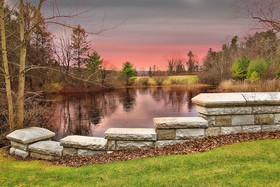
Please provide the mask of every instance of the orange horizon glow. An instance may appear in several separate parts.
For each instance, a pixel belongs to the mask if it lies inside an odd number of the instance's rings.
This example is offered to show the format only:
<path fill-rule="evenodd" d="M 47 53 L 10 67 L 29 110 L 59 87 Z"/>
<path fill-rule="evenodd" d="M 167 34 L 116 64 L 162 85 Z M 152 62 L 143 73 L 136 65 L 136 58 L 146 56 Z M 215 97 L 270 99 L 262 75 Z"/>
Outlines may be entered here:
<path fill-rule="evenodd" d="M 121 45 L 109 43 L 101 42 L 103 43 L 98 43 L 92 44 L 93 48 L 101 55 L 101 58 L 108 60 L 111 64 L 115 66 L 117 70 L 121 69 L 123 63 L 127 61 L 132 63 L 137 70 L 149 70 L 149 67 L 153 67 L 154 65 L 160 70 L 166 70 L 168 65 L 167 60 L 169 58 L 176 54 L 178 54 L 186 60 L 188 59 L 187 53 L 191 50 L 198 58 L 199 63 L 201 66 L 209 48 L 214 49 L 218 47 L 212 47 L 209 45 L 204 44 L 190 45 L 159 45 L 155 44 L 151 45 L 143 44 L 125 44 Z M 130 49 L 129 52 L 125 50 Z"/>

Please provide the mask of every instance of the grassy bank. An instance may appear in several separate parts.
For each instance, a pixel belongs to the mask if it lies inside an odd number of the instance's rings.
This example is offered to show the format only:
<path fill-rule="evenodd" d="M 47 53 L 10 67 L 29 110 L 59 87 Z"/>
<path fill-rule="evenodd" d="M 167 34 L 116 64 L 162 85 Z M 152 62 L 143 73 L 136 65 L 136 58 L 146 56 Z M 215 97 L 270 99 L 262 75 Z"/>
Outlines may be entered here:
<path fill-rule="evenodd" d="M 0 180 L 1 186 L 280 186 L 280 153 L 279 149 L 280 145 L 280 140 L 267 140 L 265 141 L 260 141 L 234 144 L 216 149 L 205 153 L 189 155 L 181 155 L 152 158 L 100 165 L 94 165 L 77 168 L 54 166 L 47 162 L 39 161 L 17 161 L 13 158 L 8 156 L 3 156 L 4 151 L 0 149 L 0 173 L 1 171 Z"/>
<path fill-rule="evenodd" d="M 271 80 L 263 80 L 255 82 L 245 81 L 234 81 L 230 80 L 224 81 L 218 86 L 218 91 L 223 92 L 279 92 L 280 90 L 280 82 L 278 79 L 275 79 Z"/>
<path fill-rule="evenodd" d="M 199 80 L 197 75 L 179 75 L 177 76 L 156 76 L 152 77 L 146 76 L 139 76 L 134 78 L 134 85 L 139 86 L 143 86 L 145 82 L 147 82 L 149 86 L 157 86 L 156 79 L 162 79 L 162 86 L 182 85 L 187 85 L 185 86 L 197 84 Z"/>

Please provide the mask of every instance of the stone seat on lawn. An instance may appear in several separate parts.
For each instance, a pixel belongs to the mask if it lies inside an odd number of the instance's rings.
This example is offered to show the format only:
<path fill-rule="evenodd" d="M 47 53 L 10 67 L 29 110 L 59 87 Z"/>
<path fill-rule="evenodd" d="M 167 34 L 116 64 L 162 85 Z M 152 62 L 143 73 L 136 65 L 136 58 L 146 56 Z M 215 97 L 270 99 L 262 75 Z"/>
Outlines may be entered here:
<path fill-rule="evenodd" d="M 149 141 L 155 141 L 156 139 L 156 133 L 154 128 L 109 128 L 104 134 L 105 138 L 109 140 L 113 140 L 130 141 L 144 141 L 142 140 Z"/>
<path fill-rule="evenodd" d="M 28 149 L 30 152 L 31 157 L 33 157 L 45 159 L 52 159 L 56 157 L 61 157 L 62 155 L 63 148 L 64 147 L 60 146 L 60 143 L 55 141 L 50 141 L 46 140 L 48 141 L 40 141 L 32 144 L 28 146 Z"/>
<path fill-rule="evenodd" d="M 81 149 L 86 149 L 100 151 L 105 151 L 106 149 L 107 140 L 103 138 L 97 137 L 91 137 L 74 135 L 70 135 L 60 140 L 60 145 L 64 147 L 67 147 Z"/>
<path fill-rule="evenodd" d="M 180 129 L 197 128 L 207 128 L 208 126 L 208 121 L 201 117 L 165 117 L 163 118 L 154 118 L 153 120 L 156 128 L 159 129 Z"/>
<path fill-rule="evenodd" d="M 19 129 L 21 130 L 16 130 L 6 136 L 6 138 L 10 140 L 11 141 L 17 142 L 23 144 L 28 144 L 43 140 L 49 139 L 55 136 L 55 133 L 47 129 L 38 127 L 29 127 L 31 128 Z"/>

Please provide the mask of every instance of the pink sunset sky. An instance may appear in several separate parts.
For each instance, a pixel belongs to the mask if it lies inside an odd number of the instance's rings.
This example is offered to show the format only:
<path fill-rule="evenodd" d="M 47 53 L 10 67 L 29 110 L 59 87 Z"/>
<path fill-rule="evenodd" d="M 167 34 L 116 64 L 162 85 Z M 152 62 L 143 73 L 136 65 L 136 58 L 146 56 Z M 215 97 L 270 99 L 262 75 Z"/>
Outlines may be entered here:
<path fill-rule="evenodd" d="M 164 71 L 167 67 L 167 58 L 175 54 L 180 54 L 187 59 L 187 54 L 190 50 L 198 56 L 201 63 L 209 48 L 216 50 L 220 49 L 221 45 L 225 43 L 229 43 L 232 37 L 236 35 L 243 37 L 247 35 L 250 31 L 251 20 L 246 16 L 246 12 L 240 8 L 245 0 L 78 0 L 55 0 L 60 12 L 80 12 L 87 11 L 86 13 L 78 17 L 65 21 L 74 25 L 79 24 L 90 32 L 97 32 L 104 29 L 108 29 L 101 34 L 88 36 L 88 39 L 91 40 L 92 50 L 96 50 L 100 54 L 102 58 L 108 61 L 119 70 L 125 61 L 133 63 L 137 70 L 148 70 L 150 66 L 155 66 Z M 47 0 L 43 7 L 43 12 L 47 15 L 52 14 L 54 0 Z M 61 34 L 62 28 L 57 28 L 51 25 L 51 29 L 58 35 Z M 30 2 L 37 4 L 38 0 L 30 0 Z"/>

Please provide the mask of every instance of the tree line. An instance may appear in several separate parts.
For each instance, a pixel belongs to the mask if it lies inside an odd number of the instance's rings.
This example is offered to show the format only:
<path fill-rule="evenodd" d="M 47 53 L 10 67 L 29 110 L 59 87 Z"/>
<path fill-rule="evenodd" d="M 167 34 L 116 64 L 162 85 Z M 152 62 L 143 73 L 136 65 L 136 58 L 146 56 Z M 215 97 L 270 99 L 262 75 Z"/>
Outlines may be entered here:
<path fill-rule="evenodd" d="M 205 83 L 217 85 L 222 81 L 231 79 L 238 80 L 247 80 L 253 82 L 270 79 L 276 79 L 280 78 L 280 40 L 279 36 L 280 26 L 280 2 L 271 0 L 259 0 L 249 1 L 244 1 L 243 7 L 247 16 L 252 18 L 255 22 L 255 26 L 259 31 L 247 36 L 243 38 L 236 36 L 233 37 L 229 43 L 222 45 L 221 50 L 214 51 L 211 47 L 203 61 L 203 71 L 200 75 L 200 80 Z"/>

